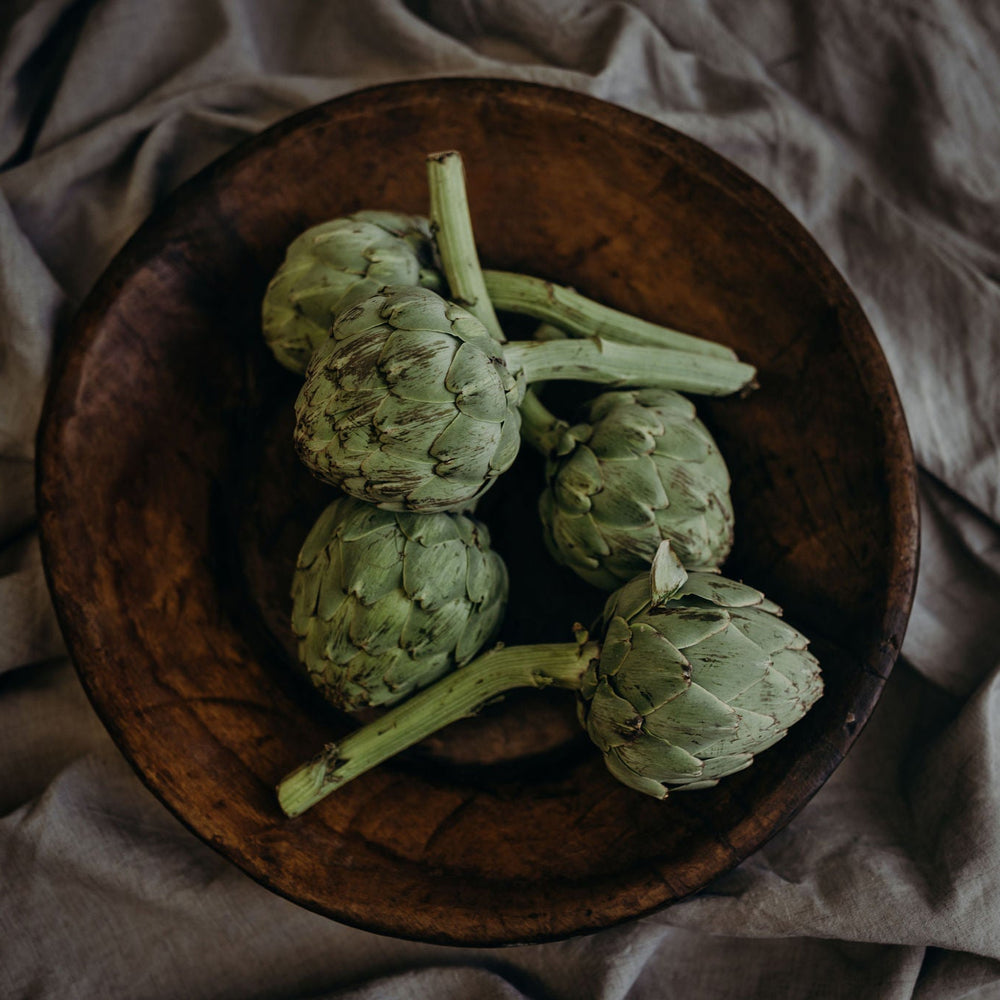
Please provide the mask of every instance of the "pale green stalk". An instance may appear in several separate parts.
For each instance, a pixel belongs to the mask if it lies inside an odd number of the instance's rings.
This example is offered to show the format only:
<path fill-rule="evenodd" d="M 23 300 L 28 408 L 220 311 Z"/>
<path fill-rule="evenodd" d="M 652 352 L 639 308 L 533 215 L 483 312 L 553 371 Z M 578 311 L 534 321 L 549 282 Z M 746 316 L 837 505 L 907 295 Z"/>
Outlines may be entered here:
<path fill-rule="evenodd" d="M 736 355 L 731 349 L 721 344 L 649 322 L 591 300 L 572 289 L 532 276 L 496 270 L 484 270 L 483 275 L 485 287 L 495 309 L 526 315 L 549 322 L 576 336 L 598 336 L 640 346 L 663 347 L 735 360 Z"/>
<path fill-rule="evenodd" d="M 485 285 L 475 242 L 467 196 L 462 158 L 458 152 L 446 151 L 428 155 L 427 165 L 430 194 L 430 216 L 444 273 L 450 289 L 450 298 L 477 317 L 497 341 L 504 343 L 506 338 L 501 328 Z"/>
<path fill-rule="evenodd" d="M 338 742 L 328 744 L 318 756 L 289 773 L 277 787 L 279 803 L 287 816 L 298 816 L 344 784 L 457 720 L 477 714 L 486 704 L 508 691 L 520 687 L 560 687 L 578 690 L 587 667 L 599 654 L 600 645 L 581 636 L 581 642 L 498 648 L 486 653 L 438 683 L 393 708 L 376 721 L 357 730 Z"/>
<path fill-rule="evenodd" d="M 557 417 L 546 408 L 535 391 L 529 388 L 519 408 L 521 413 L 521 434 L 523 439 L 547 458 L 558 452 L 570 426 L 567 422 Z"/>
<path fill-rule="evenodd" d="M 613 386 L 641 386 L 707 395 L 727 395 L 753 387 L 756 371 L 753 366 L 728 358 L 674 349 L 628 345 L 594 337 L 580 340 L 552 340 L 544 342 L 518 341 L 507 343 L 503 349 L 508 369 L 515 373 L 522 373 L 528 383 L 558 379 L 590 382 Z"/>

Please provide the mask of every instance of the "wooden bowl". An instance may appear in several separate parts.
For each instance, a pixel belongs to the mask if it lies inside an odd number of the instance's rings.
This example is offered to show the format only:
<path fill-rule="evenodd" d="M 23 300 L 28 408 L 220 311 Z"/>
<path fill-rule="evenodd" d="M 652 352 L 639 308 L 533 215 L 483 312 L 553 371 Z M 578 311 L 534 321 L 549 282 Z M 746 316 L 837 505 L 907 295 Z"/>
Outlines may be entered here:
<path fill-rule="evenodd" d="M 650 120 L 579 94 L 523 83 L 451 79 L 380 87 L 320 105 L 276 126 L 221 159 L 169 198 L 120 253 L 83 306 L 58 362 L 40 431 L 39 507 L 46 568 L 67 643 L 95 709 L 143 780 L 190 829 L 263 884 L 306 907 L 372 931 L 440 943 L 490 945 L 553 939 L 635 918 L 692 893 L 754 851 L 804 804 L 840 762 L 871 713 L 903 638 L 915 578 L 917 526 L 913 459 L 897 395 L 876 339 L 842 278 L 799 224 L 761 187 L 707 148 Z M 298 820 L 283 818 L 273 793 L 277 780 L 345 728 L 298 676 L 288 647 L 288 590 L 294 557 L 315 513 L 332 496 L 298 465 L 289 440 L 297 380 L 272 362 L 260 338 L 259 307 L 266 283 L 295 234 L 322 220 L 372 206 L 425 214 L 428 206 L 424 154 L 449 147 L 463 152 L 483 264 L 542 275 L 619 308 L 730 344 L 760 369 L 760 389 L 747 399 L 699 403 L 733 471 L 738 540 L 726 571 L 765 590 L 809 636 L 824 669 L 827 693 L 805 720 L 748 770 L 707 791 L 654 801 L 617 784 L 574 729 L 572 695 L 524 696 L 355 781 Z M 542 548 L 535 513 L 538 466 L 525 455 L 482 505 L 498 548 L 510 564 L 514 595 L 504 637 L 509 642 L 568 640 L 574 620 L 588 620 L 604 599 L 553 565 Z"/>

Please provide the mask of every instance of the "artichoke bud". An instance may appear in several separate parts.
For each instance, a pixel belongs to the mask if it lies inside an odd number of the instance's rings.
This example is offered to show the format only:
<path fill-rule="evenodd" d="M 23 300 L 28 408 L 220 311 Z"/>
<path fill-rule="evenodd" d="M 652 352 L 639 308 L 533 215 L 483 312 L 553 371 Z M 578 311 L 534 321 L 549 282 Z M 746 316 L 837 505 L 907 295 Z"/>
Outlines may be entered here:
<path fill-rule="evenodd" d="M 389 287 L 351 307 L 336 320 L 330 336 L 314 353 L 296 403 L 295 444 L 300 457 L 315 475 L 354 496 L 391 510 L 442 511 L 467 508 L 512 464 L 519 446 L 521 384 L 508 370 L 498 345 L 473 315 L 425 288 Z"/>
<path fill-rule="evenodd" d="M 324 222 L 303 232 L 288 246 L 284 261 L 267 286 L 262 308 L 262 328 L 265 339 L 279 363 L 297 374 L 303 373 L 314 350 L 326 339 L 335 320 L 343 310 L 387 285 L 417 285 L 437 289 L 444 287 L 428 219 L 380 211 L 361 211 L 353 215 Z"/>
<path fill-rule="evenodd" d="M 699 789 L 714 786 L 719 779 L 749 766 L 756 755 L 780 740 L 821 695 L 823 686 L 817 661 L 807 649 L 808 639 L 780 618 L 780 609 L 755 589 L 715 574 L 685 571 L 666 540 L 658 549 L 652 569 L 610 595 L 603 613 L 604 638 L 599 659 L 590 665 L 581 688 L 579 718 L 614 776 L 634 788 L 663 799 L 670 789 Z"/>
<path fill-rule="evenodd" d="M 349 712 L 367 706 L 389 706 L 472 659 L 498 632 L 507 600 L 508 578 L 503 560 L 491 549 L 488 528 L 472 518 L 458 513 L 416 514 L 387 511 L 348 497 L 339 497 L 319 517 L 300 550 L 292 586 L 292 629 L 298 641 L 299 656 L 311 681 L 333 705 Z"/>
<path fill-rule="evenodd" d="M 562 438 L 566 446 L 551 451 L 547 467 L 548 483 L 540 505 L 546 543 L 554 558 L 600 589 L 612 590 L 648 567 L 661 541 L 667 540 L 686 567 L 714 570 L 725 560 L 732 546 L 734 517 L 730 495 L 730 477 L 722 455 L 705 425 L 697 418 L 693 404 L 683 396 L 670 390 L 649 389 L 636 391 L 608 391 L 595 398 L 586 409 L 587 422 L 573 426 Z"/>

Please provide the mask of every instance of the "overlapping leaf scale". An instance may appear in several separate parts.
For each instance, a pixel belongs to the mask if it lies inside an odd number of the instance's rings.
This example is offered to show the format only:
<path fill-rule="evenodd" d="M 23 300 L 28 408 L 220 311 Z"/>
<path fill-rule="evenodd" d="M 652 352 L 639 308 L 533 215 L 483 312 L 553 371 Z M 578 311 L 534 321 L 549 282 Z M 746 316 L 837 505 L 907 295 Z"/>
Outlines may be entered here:
<path fill-rule="evenodd" d="M 796 647 L 790 647 L 772 653 L 773 669 L 781 673 L 792 684 L 800 701 L 808 705 L 815 701 L 822 690 L 822 679 L 818 662 L 814 656 L 806 650 Z"/>
<path fill-rule="evenodd" d="M 604 572 L 610 573 L 618 579 L 630 573 L 637 560 L 647 563 L 651 561 L 655 553 L 657 545 L 653 539 L 623 532 L 605 532 L 603 538 L 609 549 L 609 553 L 603 559 L 601 564 Z"/>
<path fill-rule="evenodd" d="M 734 708 L 716 697 L 698 684 L 689 683 L 676 698 L 666 701 L 646 715 L 643 728 L 645 732 L 666 743 L 682 747 L 692 755 L 701 756 L 704 750 L 735 736 L 740 727 L 740 716 Z"/>
<path fill-rule="evenodd" d="M 396 328 L 380 353 L 380 369 L 390 394 L 398 398 L 412 401 L 454 406 L 455 395 L 446 382 L 456 356 L 464 346 L 448 333 L 425 330 L 401 330 Z"/>
<path fill-rule="evenodd" d="M 659 799 L 666 798 L 668 791 L 667 786 L 662 782 L 638 773 L 621 759 L 618 748 L 612 748 L 602 756 L 608 770 L 616 779 L 632 789 Z"/>
<path fill-rule="evenodd" d="M 726 628 L 707 636 L 694 645 L 685 647 L 684 652 L 691 662 L 693 674 L 700 685 L 722 700 L 729 702 L 760 681 L 770 668 L 770 659 L 761 649 L 744 637 L 728 623 Z"/>
<path fill-rule="evenodd" d="M 676 600 L 661 606 L 651 606 L 648 612 L 639 616 L 638 620 L 649 624 L 669 637 L 672 643 L 682 651 L 698 646 L 711 637 L 725 631 L 729 626 L 731 619 L 728 609 L 690 605 Z"/>
<path fill-rule="evenodd" d="M 586 442 L 588 446 L 601 461 L 608 461 L 653 453 L 664 430 L 663 422 L 654 410 L 630 404 L 635 394 L 624 390 L 620 394 L 604 393 L 595 400 L 588 409 L 587 416 L 589 421 Z"/>
<path fill-rule="evenodd" d="M 336 541 L 336 560 L 339 564 L 339 586 L 342 591 L 356 598 L 364 604 L 372 604 L 405 583 L 405 548 L 393 518 L 385 518 L 377 529 L 348 539 L 345 531 Z"/>
<path fill-rule="evenodd" d="M 612 651 L 612 658 L 608 661 L 601 657 L 599 669 L 607 678 L 612 690 L 631 705 L 634 712 L 647 716 L 683 693 L 691 684 L 691 670 L 689 661 L 666 637 L 655 629 L 640 622 L 631 626 L 627 652 L 619 659 L 616 651 Z"/>
<path fill-rule="evenodd" d="M 461 666 L 467 663 L 492 641 L 499 631 L 506 607 L 507 581 L 506 570 L 502 561 L 496 553 L 490 553 L 491 557 L 488 561 L 491 565 L 491 572 L 495 578 L 503 581 L 502 586 L 496 586 L 494 593 L 475 605 L 459 638 L 454 651 L 455 665 Z"/>
<path fill-rule="evenodd" d="M 584 446 L 578 446 L 568 457 L 561 461 L 550 465 L 551 482 L 548 492 L 552 493 L 561 514 L 563 510 L 569 515 L 589 513 L 592 508 L 594 495 L 601 489 L 602 479 L 601 466 L 592 450 Z M 554 476 L 552 470 L 558 470 Z"/>
<path fill-rule="evenodd" d="M 553 516 L 554 501 L 551 492 L 547 490 L 541 495 L 539 502 L 539 513 L 542 521 L 543 535 L 547 548 L 554 553 L 566 553 L 565 557 L 558 560 L 568 562 L 572 557 L 574 569 L 578 565 L 589 571 L 599 571 L 601 564 L 599 557 L 608 554 L 607 542 L 587 515 L 571 515 Z"/>
<path fill-rule="evenodd" d="M 652 736 L 645 734 L 632 742 L 616 747 L 617 755 L 622 762 L 638 774 L 650 776 L 654 775 L 665 784 L 675 784 L 690 780 L 699 780 L 703 775 L 706 763 L 682 747 L 666 743 Z"/>
<path fill-rule="evenodd" d="M 398 702 L 447 673 L 453 666 L 451 657 L 445 653 L 429 651 L 418 657 L 405 650 L 400 650 L 388 662 L 379 660 L 383 670 L 377 690 L 384 688 L 393 694 L 389 703 Z M 367 700 L 372 700 L 370 691 Z"/>
<path fill-rule="evenodd" d="M 603 609 L 603 619 L 605 626 L 616 616 L 628 621 L 650 608 L 651 600 L 650 583 L 648 574 L 639 574 L 613 592 L 608 598 Z"/>
<path fill-rule="evenodd" d="M 656 524 L 655 511 L 667 507 L 669 502 L 666 490 L 656 473 L 655 465 L 649 455 L 633 455 L 626 458 L 606 461 L 601 465 L 602 487 L 593 497 L 593 513 L 598 522 L 612 531 L 618 528 L 630 528 L 640 531 L 645 528 L 651 528 Z"/>
<path fill-rule="evenodd" d="M 766 597 L 758 590 L 743 583 L 717 574 L 691 572 L 679 596 L 686 597 L 690 596 L 699 597 L 718 606 L 730 608 L 745 608 L 756 607 L 771 614 L 780 614 L 780 608 Z"/>
<path fill-rule="evenodd" d="M 467 546 L 460 538 L 441 540 L 430 546 L 408 540 L 403 551 L 403 587 L 409 597 L 420 606 L 431 611 L 460 596 L 469 605 L 466 587 L 468 565 Z"/>
<path fill-rule="evenodd" d="M 587 706 L 586 723 L 587 732 L 593 742 L 602 750 L 606 751 L 612 747 L 625 745 L 637 738 L 641 729 L 642 716 L 629 701 L 616 694 L 606 678 L 600 678 L 597 683 L 596 688 Z"/>

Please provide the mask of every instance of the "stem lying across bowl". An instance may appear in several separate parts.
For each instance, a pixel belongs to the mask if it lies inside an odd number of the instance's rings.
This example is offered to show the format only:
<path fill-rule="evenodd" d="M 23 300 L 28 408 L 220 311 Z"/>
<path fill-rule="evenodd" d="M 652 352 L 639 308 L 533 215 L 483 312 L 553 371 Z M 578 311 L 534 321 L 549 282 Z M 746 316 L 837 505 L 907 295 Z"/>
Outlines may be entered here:
<path fill-rule="evenodd" d="M 557 686 L 578 689 L 589 663 L 599 652 L 599 645 L 591 640 L 577 643 L 545 644 L 529 647 L 502 647 L 483 654 L 470 664 L 393 708 L 377 721 L 356 731 L 335 744 L 330 744 L 315 758 L 291 772 L 278 786 L 279 805 L 288 816 L 299 815 L 348 782 L 447 725 L 462 718 L 476 715 L 485 705 L 513 688 Z"/>
<path fill-rule="evenodd" d="M 510 342 L 504 345 L 503 352 L 508 368 L 515 373 L 522 373 L 527 383 L 567 379 L 613 386 L 646 386 L 704 395 L 728 395 L 747 390 L 754 385 L 756 370 L 753 366 L 728 357 L 660 347 L 644 347 L 595 337 L 584 339 Z"/>
<path fill-rule="evenodd" d="M 529 316 L 549 323 L 576 337 L 596 337 L 639 346 L 668 348 L 735 360 L 737 356 L 733 350 L 719 343 L 653 323 L 601 304 L 567 287 L 533 276 L 505 271 L 485 269 L 483 273 L 484 285 L 495 309 Z"/>

